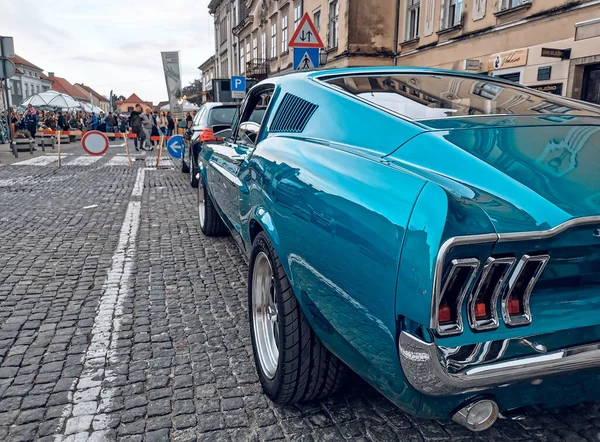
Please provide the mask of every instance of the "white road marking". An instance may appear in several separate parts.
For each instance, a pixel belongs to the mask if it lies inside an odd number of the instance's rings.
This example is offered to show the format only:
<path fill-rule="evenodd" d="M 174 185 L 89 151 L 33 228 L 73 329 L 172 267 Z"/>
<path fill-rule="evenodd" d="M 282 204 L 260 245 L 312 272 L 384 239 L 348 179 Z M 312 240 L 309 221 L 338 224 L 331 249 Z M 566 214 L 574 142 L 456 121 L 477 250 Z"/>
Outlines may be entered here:
<path fill-rule="evenodd" d="M 162 156 L 160 162 L 160 167 L 164 167 L 171 168 L 173 167 L 173 163 L 171 159 L 167 156 Z M 155 156 L 153 157 L 146 157 L 145 162 L 146 167 L 156 167 L 156 165 L 157 157 Z"/>
<path fill-rule="evenodd" d="M 54 153 L 52 154 L 48 154 L 18 162 L 12 163 L 12 165 L 25 165 L 42 166 L 46 166 L 58 161 L 58 154 Z M 61 153 L 61 157 L 69 156 L 74 154 L 71 153 Z"/>
<path fill-rule="evenodd" d="M 142 196 L 143 191 L 144 187 L 145 169 L 141 168 L 142 169 L 138 169 L 138 171 L 132 192 L 131 196 Z"/>
<path fill-rule="evenodd" d="M 118 154 L 112 158 L 102 167 L 121 166 L 129 166 L 129 164 L 127 156 L 121 156 Z M 135 160 L 136 159 L 132 158 L 132 165 Z"/>
<path fill-rule="evenodd" d="M 107 362 L 112 356 L 112 350 L 116 349 L 116 345 L 120 329 L 124 302 L 130 294 L 132 272 L 136 247 L 136 239 L 140 223 L 141 201 L 129 201 L 121 229 L 117 247 L 112 257 L 111 265 L 102 288 L 102 292 L 91 332 L 91 340 L 83 361 L 83 370 L 76 383 L 71 404 L 65 406 L 59 429 L 67 418 L 64 433 L 55 436 L 55 441 L 88 440 L 102 440 L 106 430 L 107 412 L 111 412 L 111 404 L 116 388 L 101 388 L 102 380 L 113 377 L 114 373 L 106 369 Z M 143 189 L 144 170 L 138 169 L 132 196 L 140 196 Z"/>
<path fill-rule="evenodd" d="M 64 163 L 63 165 L 66 166 L 86 166 L 91 165 L 98 161 L 98 160 L 102 159 L 102 156 L 93 156 L 89 155 L 91 156 L 79 156 L 74 159 Z"/>
<path fill-rule="evenodd" d="M 58 161 L 58 156 L 50 155 L 45 156 L 41 156 L 18 162 L 12 164 L 14 165 L 25 165 L 42 166 L 46 166 Z"/>

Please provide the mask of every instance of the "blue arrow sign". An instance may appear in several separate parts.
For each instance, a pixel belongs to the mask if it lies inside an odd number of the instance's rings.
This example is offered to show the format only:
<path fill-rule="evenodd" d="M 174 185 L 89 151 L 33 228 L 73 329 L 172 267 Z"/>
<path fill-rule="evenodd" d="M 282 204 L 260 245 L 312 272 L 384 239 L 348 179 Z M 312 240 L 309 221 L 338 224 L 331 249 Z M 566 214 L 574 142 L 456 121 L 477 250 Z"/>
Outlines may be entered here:
<path fill-rule="evenodd" d="M 171 137 L 167 143 L 167 149 L 169 153 L 173 158 L 177 159 L 181 159 L 183 155 L 185 148 L 185 143 L 182 135 L 176 135 Z"/>
<path fill-rule="evenodd" d="M 293 49 L 294 55 L 294 70 L 311 70 L 319 67 L 319 48 L 310 48 L 298 47 Z"/>

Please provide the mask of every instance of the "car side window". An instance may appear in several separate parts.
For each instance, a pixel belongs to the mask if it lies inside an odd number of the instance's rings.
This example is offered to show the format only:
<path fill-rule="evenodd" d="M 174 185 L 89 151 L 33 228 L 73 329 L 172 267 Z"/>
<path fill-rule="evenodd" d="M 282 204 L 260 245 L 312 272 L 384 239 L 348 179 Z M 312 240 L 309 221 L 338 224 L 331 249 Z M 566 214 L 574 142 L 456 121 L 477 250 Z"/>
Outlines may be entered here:
<path fill-rule="evenodd" d="M 266 86 L 256 91 L 253 91 L 246 99 L 245 105 L 243 109 L 241 118 L 236 128 L 236 142 L 241 145 L 252 148 L 256 145 L 265 113 L 270 103 L 275 88 L 271 86 Z"/>

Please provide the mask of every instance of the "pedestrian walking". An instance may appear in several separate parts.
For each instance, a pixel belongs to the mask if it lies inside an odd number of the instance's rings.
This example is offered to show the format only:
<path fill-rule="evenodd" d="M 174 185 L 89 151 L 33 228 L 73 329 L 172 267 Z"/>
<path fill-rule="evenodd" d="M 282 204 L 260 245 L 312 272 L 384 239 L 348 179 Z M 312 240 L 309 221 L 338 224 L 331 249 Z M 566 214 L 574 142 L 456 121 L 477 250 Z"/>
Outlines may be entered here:
<path fill-rule="evenodd" d="M 109 112 L 108 116 L 106 116 L 105 120 L 106 128 L 106 132 L 111 133 L 113 133 L 115 128 L 115 122 L 116 124 L 115 118 L 112 113 L 113 112 Z"/>
<path fill-rule="evenodd" d="M 30 137 L 34 138 L 37 131 L 37 124 L 38 122 L 37 115 L 33 106 L 30 104 L 28 108 L 28 112 L 26 120 L 27 121 L 26 125 L 27 129 L 30 133 Z"/>
<path fill-rule="evenodd" d="M 174 132 L 175 128 L 175 123 L 172 117 L 172 115 L 170 111 L 167 114 L 167 123 L 168 121 L 167 128 L 167 136 L 172 136 Z"/>
<path fill-rule="evenodd" d="M 130 113 L 129 124 L 131 128 L 131 132 L 137 136 L 134 139 L 134 145 L 136 150 L 139 151 L 140 149 L 145 150 L 144 145 L 145 139 L 145 135 L 144 131 L 142 127 L 143 123 L 142 118 L 142 106 L 136 103 L 135 110 Z M 139 141 L 139 148 L 138 145 L 138 139 Z"/>
<path fill-rule="evenodd" d="M 159 133 L 162 136 L 166 136 L 167 134 L 169 122 L 164 111 L 160 111 L 159 115 L 157 119 L 157 125 Z"/>
<path fill-rule="evenodd" d="M 151 141 L 151 136 L 153 124 L 152 115 L 150 108 L 146 108 L 144 113 L 141 114 L 142 125 L 143 131 L 145 135 L 145 142 L 150 148 L 152 151 L 154 148 Z"/>

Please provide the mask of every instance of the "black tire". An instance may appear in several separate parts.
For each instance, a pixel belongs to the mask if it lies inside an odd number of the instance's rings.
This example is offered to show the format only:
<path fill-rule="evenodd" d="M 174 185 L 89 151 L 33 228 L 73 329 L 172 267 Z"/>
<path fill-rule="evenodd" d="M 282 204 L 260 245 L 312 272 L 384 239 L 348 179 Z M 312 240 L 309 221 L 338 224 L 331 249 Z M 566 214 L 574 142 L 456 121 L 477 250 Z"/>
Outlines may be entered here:
<path fill-rule="evenodd" d="M 216 209 L 209 194 L 204 186 L 198 186 L 198 210 L 200 226 L 202 231 L 205 235 L 210 237 L 225 236 L 228 232 L 227 228 Z M 200 197 L 202 196 L 204 203 L 202 207 Z M 202 219 L 202 212 L 203 211 L 204 216 Z"/>
<path fill-rule="evenodd" d="M 334 394 L 342 387 L 349 372 L 349 368 L 327 349 L 321 342 L 310 326 L 297 300 L 281 263 L 270 241 L 264 232 L 260 232 L 254 239 L 250 262 L 248 285 L 249 303 L 249 320 L 255 365 L 264 391 L 271 400 L 282 405 L 318 399 Z M 274 290 L 277 308 L 278 326 L 277 338 L 279 351 L 279 359 L 274 377 L 270 379 L 265 375 L 258 356 L 254 324 L 252 283 L 255 261 L 261 251 L 267 255 L 273 274 Z"/>
<path fill-rule="evenodd" d="M 198 173 L 199 173 L 198 169 L 197 162 L 195 159 L 196 157 L 195 150 L 192 146 L 190 149 L 190 153 L 191 155 L 189 159 L 190 163 L 189 167 L 190 179 L 190 184 L 192 188 L 198 188 L 199 181 L 197 177 Z"/>

